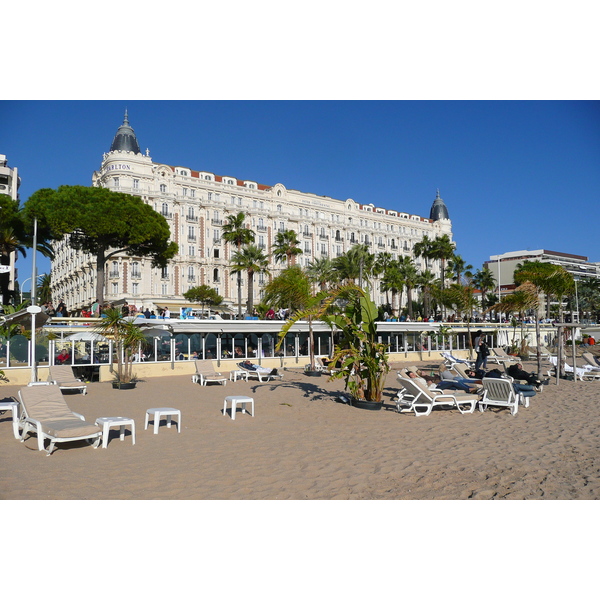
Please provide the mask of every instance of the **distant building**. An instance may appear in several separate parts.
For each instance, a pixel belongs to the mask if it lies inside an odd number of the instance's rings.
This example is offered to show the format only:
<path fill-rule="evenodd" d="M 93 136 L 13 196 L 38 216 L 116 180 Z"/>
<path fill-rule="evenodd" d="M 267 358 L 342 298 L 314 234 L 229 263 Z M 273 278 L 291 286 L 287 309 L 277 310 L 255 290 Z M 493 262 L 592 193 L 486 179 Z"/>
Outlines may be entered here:
<path fill-rule="evenodd" d="M 268 254 L 277 232 L 288 229 L 296 231 L 303 253 L 295 259 L 302 267 L 319 258 L 340 256 L 355 244 L 367 244 L 373 253 L 389 252 L 394 258 L 412 254 L 413 246 L 426 235 L 431 239 L 446 234 L 452 239 L 452 227 L 447 208 L 438 192 L 428 218 L 378 207 L 375 203 L 361 204 L 351 199 L 341 200 L 288 189 L 282 184 L 268 185 L 181 166 L 174 166 L 153 162 L 148 149 L 143 154 L 126 112 L 124 122 L 118 129 L 108 153 L 104 153 L 100 169 L 93 174 L 92 185 L 138 196 L 166 218 L 171 228 L 171 239 L 179 245 L 179 253 L 165 269 L 152 268 L 150 259 L 117 255 L 107 264 L 105 298 L 108 302 L 122 302 L 152 308 L 168 305 L 172 313 L 188 304 L 182 296 L 189 288 L 204 284 L 214 287 L 233 311 L 237 305 L 237 276 L 230 273 L 229 260 L 233 250 L 222 240 L 222 228 L 227 216 L 242 211 L 246 214 L 246 223 L 255 232 L 255 243 Z M 70 250 L 68 239 L 54 246 L 56 255 L 52 265 L 53 296 L 63 298 L 71 310 L 89 306 L 95 299 L 95 266 L 90 257 Z M 254 298 L 259 302 L 269 277 L 256 276 Z M 271 258 L 270 276 L 278 274 L 286 265 L 273 263 Z M 375 284 L 374 299 L 382 304 L 386 298 Z M 247 280 L 243 277 L 243 301 L 247 299 Z M 389 189 L 390 197 L 394 192 L 392 177 Z"/>
<path fill-rule="evenodd" d="M 5 194 L 9 196 L 14 200 L 19 200 L 18 191 L 21 181 L 18 175 L 18 169 L 9 167 L 6 155 L 0 153 L 0 194 Z M 7 288 L 10 292 L 14 292 L 17 278 L 17 270 L 15 267 L 17 256 L 17 252 L 12 252 L 6 257 L 2 257 L 0 268 L 0 277 L 8 277 L 8 284 Z M 0 298 L 0 305 L 8 301 L 8 298 Z"/>
<path fill-rule="evenodd" d="M 491 258 L 483 264 L 490 270 L 496 280 L 500 282 L 500 293 L 510 293 L 515 289 L 514 278 L 514 273 L 518 266 L 527 261 L 534 261 L 547 262 L 562 266 L 577 279 L 588 278 L 600 278 L 600 263 L 588 263 L 588 257 L 540 249 L 542 250 L 525 250 L 510 252 L 489 257 Z"/>

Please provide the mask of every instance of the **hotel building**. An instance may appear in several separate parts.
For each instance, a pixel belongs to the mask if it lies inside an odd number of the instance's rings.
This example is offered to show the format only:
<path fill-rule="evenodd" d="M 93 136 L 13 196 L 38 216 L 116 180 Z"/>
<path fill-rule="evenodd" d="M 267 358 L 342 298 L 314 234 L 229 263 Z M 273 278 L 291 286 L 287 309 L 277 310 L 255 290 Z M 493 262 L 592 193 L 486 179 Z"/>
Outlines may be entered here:
<path fill-rule="evenodd" d="M 104 153 L 100 167 L 92 176 L 92 185 L 138 196 L 165 217 L 171 228 L 171 239 L 179 245 L 179 254 L 163 269 L 152 268 L 151 259 L 122 256 L 114 257 L 106 266 L 105 300 L 117 304 L 125 301 L 138 307 L 156 308 L 168 306 L 174 317 L 181 306 L 190 306 L 181 295 L 192 287 L 204 284 L 214 288 L 225 299 L 223 304 L 235 312 L 237 305 L 237 276 L 231 273 L 228 260 L 235 249 L 223 242 L 222 229 L 228 215 L 245 212 L 247 225 L 255 232 L 255 244 L 269 254 L 277 232 L 288 229 L 296 231 L 302 253 L 295 258 L 302 267 L 322 257 L 336 258 L 356 244 L 366 244 L 374 254 L 388 252 L 395 258 L 411 256 L 414 245 L 426 235 L 431 239 L 446 234 L 452 238 L 452 228 L 447 208 L 438 192 L 428 218 L 379 207 L 377 201 L 362 204 L 351 199 L 341 200 L 285 188 L 283 184 L 266 185 L 256 181 L 239 179 L 231 175 L 220 175 L 186 166 L 155 163 L 147 150 L 142 152 L 126 112 L 123 123 L 118 129 L 108 152 Z M 55 245 L 56 256 L 52 264 L 53 298 L 64 300 L 71 311 L 87 307 L 95 300 L 95 266 L 93 257 L 71 250 L 68 238 Z M 269 275 L 255 277 L 254 299 L 260 302 L 265 284 L 285 267 L 270 258 Z M 386 298 L 375 281 L 373 299 L 382 304 Z M 244 275 L 242 292 L 244 303 L 247 298 L 247 281 Z"/>
<path fill-rule="evenodd" d="M 9 167 L 6 155 L 0 153 L 0 194 L 8 195 L 13 200 L 18 200 L 18 191 L 21 181 L 18 175 L 18 169 Z M 7 278 L 8 282 L 7 288 L 9 292 L 14 292 L 17 275 L 17 270 L 15 266 L 17 255 L 13 250 L 7 257 L 3 257 L 2 263 L 0 266 L 0 277 Z M 0 306 L 4 303 L 8 302 L 8 298 L 2 298 L 0 293 Z"/>

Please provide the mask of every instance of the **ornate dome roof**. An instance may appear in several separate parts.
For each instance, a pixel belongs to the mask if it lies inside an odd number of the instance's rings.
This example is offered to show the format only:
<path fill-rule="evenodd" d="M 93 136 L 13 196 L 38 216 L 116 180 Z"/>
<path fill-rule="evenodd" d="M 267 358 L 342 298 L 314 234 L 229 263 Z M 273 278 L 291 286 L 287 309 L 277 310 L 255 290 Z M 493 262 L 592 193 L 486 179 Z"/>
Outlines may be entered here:
<path fill-rule="evenodd" d="M 443 219 L 450 219 L 449 215 L 448 210 L 443 200 L 440 196 L 438 188 L 436 196 L 430 211 L 430 219 L 435 221 Z"/>
<path fill-rule="evenodd" d="M 133 129 L 129 124 L 127 111 L 126 109 L 123 124 L 118 129 L 113 140 L 110 151 L 121 151 L 132 152 L 136 154 L 141 153 L 139 145 Z"/>

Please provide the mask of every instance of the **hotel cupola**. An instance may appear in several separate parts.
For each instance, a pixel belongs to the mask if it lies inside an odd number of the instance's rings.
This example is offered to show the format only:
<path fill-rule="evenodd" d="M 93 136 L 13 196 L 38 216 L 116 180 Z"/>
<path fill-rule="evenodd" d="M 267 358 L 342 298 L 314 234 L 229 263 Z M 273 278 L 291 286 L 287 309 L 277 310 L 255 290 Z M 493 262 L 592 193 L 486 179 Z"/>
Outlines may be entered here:
<path fill-rule="evenodd" d="M 123 124 L 118 128 L 109 151 L 111 152 L 117 151 L 122 152 L 131 152 L 135 154 L 141 154 L 140 148 L 133 128 L 129 125 L 127 109 L 126 109 Z"/>
<path fill-rule="evenodd" d="M 448 220 L 450 219 L 449 215 L 448 210 L 443 200 L 440 196 L 439 189 L 437 191 L 436 197 L 432 205 L 430 212 L 430 219 L 434 221 L 444 220 L 442 219 Z"/>

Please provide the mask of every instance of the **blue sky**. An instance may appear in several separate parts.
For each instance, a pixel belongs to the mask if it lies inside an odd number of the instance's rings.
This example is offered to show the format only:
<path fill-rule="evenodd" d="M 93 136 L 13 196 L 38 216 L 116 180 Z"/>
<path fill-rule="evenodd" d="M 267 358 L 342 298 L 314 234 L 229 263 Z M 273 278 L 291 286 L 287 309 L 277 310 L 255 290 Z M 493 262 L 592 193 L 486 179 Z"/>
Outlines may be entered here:
<path fill-rule="evenodd" d="M 597 195 L 600 188 L 600 102 L 594 101 L 140 101 L 23 101 L 0 101 L 0 152 L 7 155 L 10 166 L 18 167 L 22 181 L 20 196 L 23 203 L 36 189 L 67 184 L 90 185 L 92 173 L 99 166 L 127 109 L 142 150 L 149 148 L 153 160 L 272 185 L 279 182 L 293 189 L 390 208 L 427 216 L 437 189 L 448 206 L 458 253 L 477 269 L 493 254 L 514 250 L 543 248 L 588 256 L 593 261 L 600 261 L 595 235 L 600 213 Z M 30 260 L 19 260 L 21 282 L 31 275 Z M 49 270 L 49 261 L 39 258 L 38 272 Z"/>

